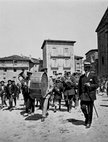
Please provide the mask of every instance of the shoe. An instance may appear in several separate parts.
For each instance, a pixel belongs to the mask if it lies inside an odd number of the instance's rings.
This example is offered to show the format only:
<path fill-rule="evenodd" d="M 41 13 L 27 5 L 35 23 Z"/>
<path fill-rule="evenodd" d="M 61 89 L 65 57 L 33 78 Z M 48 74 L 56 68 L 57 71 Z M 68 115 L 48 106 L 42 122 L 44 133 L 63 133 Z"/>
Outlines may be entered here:
<path fill-rule="evenodd" d="M 87 119 L 85 119 L 85 127 L 87 124 Z"/>
<path fill-rule="evenodd" d="M 54 113 L 56 113 L 56 109 L 54 109 Z"/>
<path fill-rule="evenodd" d="M 28 116 L 28 113 L 24 113 L 23 117 L 24 116 Z"/>
<path fill-rule="evenodd" d="M 54 113 L 57 111 L 55 106 L 54 111 Z"/>
<path fill-rule="evenodd" d="M 90 128 L 91 124 L 87 124 L 86 127 L 86 128 Z"/>
<path fill-rule="evenodd" d="M 41 122 L 44 122 L 45 121 L 45 117 L 42 117 Z"/>
<path fill-rule="evenodd" d="M 49 113 L 47 111 L 46 116 L 47 118 L 49 114 Z"/>
<path fill-rule="evenodd" d="M 14 109 L 12 108 L 8 109 L 11 111 Z"/>

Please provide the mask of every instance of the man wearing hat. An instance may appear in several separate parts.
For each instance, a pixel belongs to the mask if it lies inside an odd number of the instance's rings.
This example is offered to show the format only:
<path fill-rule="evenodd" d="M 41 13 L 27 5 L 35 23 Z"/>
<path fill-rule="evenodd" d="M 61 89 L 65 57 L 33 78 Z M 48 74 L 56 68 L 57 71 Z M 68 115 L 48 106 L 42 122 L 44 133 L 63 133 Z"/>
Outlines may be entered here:
<path fill-rule="evenodd" d="M 11 111 L 13 108 L 13 102 L 12 104 L 13 100 L 13 93 L 12 84 L 12 80 L 8 80 L 7 89 L 6 87 L 7 93 L 7 97 L 9 100 L 9 107 L 8 107 Z"/>
<path fill-rule="evenodd" d="M 80 77 L 78 85 L 78 93 L 80 101 L 81 109 L 85 117 L 85 124 L 86 128 L 90 128 L 92 122 L 93 110 L 94 100 L 96 100 L 96 90 L 98 87 L 98 80 L 96 75 L 90 71 L 91 69 L 91 64 L 89 62 L 85 62 L 84 65 L 84 69 L 85 73 L 81 76 Z"/>
<path fill-rule="evenodd" d="M 6 107 L 7 106 L 6 99 L 6 87 L 4 83 L 6 82 L 2 81 L 0 83 L 0 93 L 2 105 L 1 107 L 3 108 L 5 104 Z"/>

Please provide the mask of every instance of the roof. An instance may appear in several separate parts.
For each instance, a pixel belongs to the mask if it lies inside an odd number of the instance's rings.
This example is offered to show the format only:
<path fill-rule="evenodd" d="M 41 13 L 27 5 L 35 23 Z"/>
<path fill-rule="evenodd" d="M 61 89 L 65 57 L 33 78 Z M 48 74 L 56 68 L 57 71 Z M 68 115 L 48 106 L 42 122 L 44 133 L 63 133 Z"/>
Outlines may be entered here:
<path fill-rule="evenodd" d="M 39 63 L 39 60 L 34 58 L 31 58 L 26 56 L 12 55 L 13 56 L 4 57 L 0 58 L 0 61 L 14 61 L 12 60 L 19 61 L 30 61 L 34 63 Z"/>
<path fill-rule="evenodd" d="M 98 49 L 92 49 L 88 51 L 85 55 L 86 55 L 91 52 L 98 52 Z"/>
<path fill-rule="evenodd" d="M 107 8 L 99 24 L 96 30 L 97 33 L 102 27 L 104 27 L 107 23 L 108 25 L 108 8 Z"/>
<path fill-rule="evenodd" d="M 13 56 L 4 57 L 0 58 L 0 60 L 6 61 L 9 60 L 7 61 L 14 60 L 27 61 L 29 61 L 29 59 L 21 57 L 22 56 L 15 55 L 11 55 Z"/>
<path fill-rule="evenodd" d="M 44 48 L 45 44 L 64 44 L 73 45 L 76 41 L 63 40 L 53 40 L 47 39 L 49 40 L 44 40 L 44 41 L 41 48 L 42 50 Z"/>
<path fill-rule="evenodd" d="M 75 55 L 74 58 L 81 59 L 84 57 Z"/>

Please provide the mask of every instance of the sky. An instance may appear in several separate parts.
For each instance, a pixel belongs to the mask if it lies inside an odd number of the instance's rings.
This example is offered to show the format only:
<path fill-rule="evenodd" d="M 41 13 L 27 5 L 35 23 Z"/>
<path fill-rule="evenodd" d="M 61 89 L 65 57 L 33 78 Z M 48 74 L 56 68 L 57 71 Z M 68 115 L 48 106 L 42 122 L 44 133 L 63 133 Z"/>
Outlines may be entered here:
<path fill-rule="evenodd" d="M 8 56 L 13 55 L 18 55 L 31 56 L 38 59 L 39 58 L 43 59 L 42 58 L 42 51 L 41 47 L 44 41 L 45 40 L 49 39 L 54 40 L 65 40 L 76 41 L 75 45 L 74 46 L 74 54 L 80 56 L 85 57 L 85 53 L 92 49 L 96 49 L 97 47 L 97 34 L 95 31 L 106 10 L 108 6 L 108 0 L 0 0 L 0 57 Z"/>

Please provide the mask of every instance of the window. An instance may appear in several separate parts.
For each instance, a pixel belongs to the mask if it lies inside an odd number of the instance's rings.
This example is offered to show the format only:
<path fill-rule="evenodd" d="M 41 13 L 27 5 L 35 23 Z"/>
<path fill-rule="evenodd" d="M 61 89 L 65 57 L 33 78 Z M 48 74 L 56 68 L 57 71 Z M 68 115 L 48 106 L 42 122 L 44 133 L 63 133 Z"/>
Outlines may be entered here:
<path fill-rule="evenodd" d="M 64 74 L 66 74 L 66 71 L 64 71 Z"/>
<path fill-rule="evenodd" d="M 56 56 L 56 47 L 53 47 L 52 50 L 52 56 Z"/>
<path fill-rule="evenodd" d="M 5 67 L 4 72 L 7 72 L 7 69 Z"/>
<path fill-rule="evenodd" d="M 69 52 L 69 48 L 64 48 L 64 54 L 65 56 L 69 56 L 70 55 Z"/>
<path fill-rule="evenodd" d="M 57 74 L 57 71 L 53 71 L 53 75 Z"/>
<path fill-rule="evenodd" d="M 17 64 L 17 60 L 13 60 L 13 64 L 16 65 Z"/>
<path fill-rule="evenodd" d="M 14 69 L 14 73 L 15 72 L 18 70 Z"/>
<path fill-rule="evenodd" d="M 68 54 L 68 48 L 64 48 L 66 54 L 67 52 Z"/>
<path fill-rule="evenodd" d="M 54 67 L 57 67 L 57 60 L 56 59 L 52 59 L 52 65 L 50 66 Z"/>
<path fill-rule="evenodd" d="M 104 57 L 102 55 L 102 65 L 104 65 Z"/>
<path fill-rule="evenodd" d="M 64 62 L 64 67 L 70 67 L 70 60 L 69 59 L 65 59 Z"/>
<path fill-rule="evenodd" d="M 61 46 L 62 47 L 58 47 L 57 50 L 57 55 L 59 56 L 63 56 L 63 47 Z"/>
<path fill-rule="evenodd" d="M 5 66 L 5 61 L 1 61 L 2 66 Z"/>

